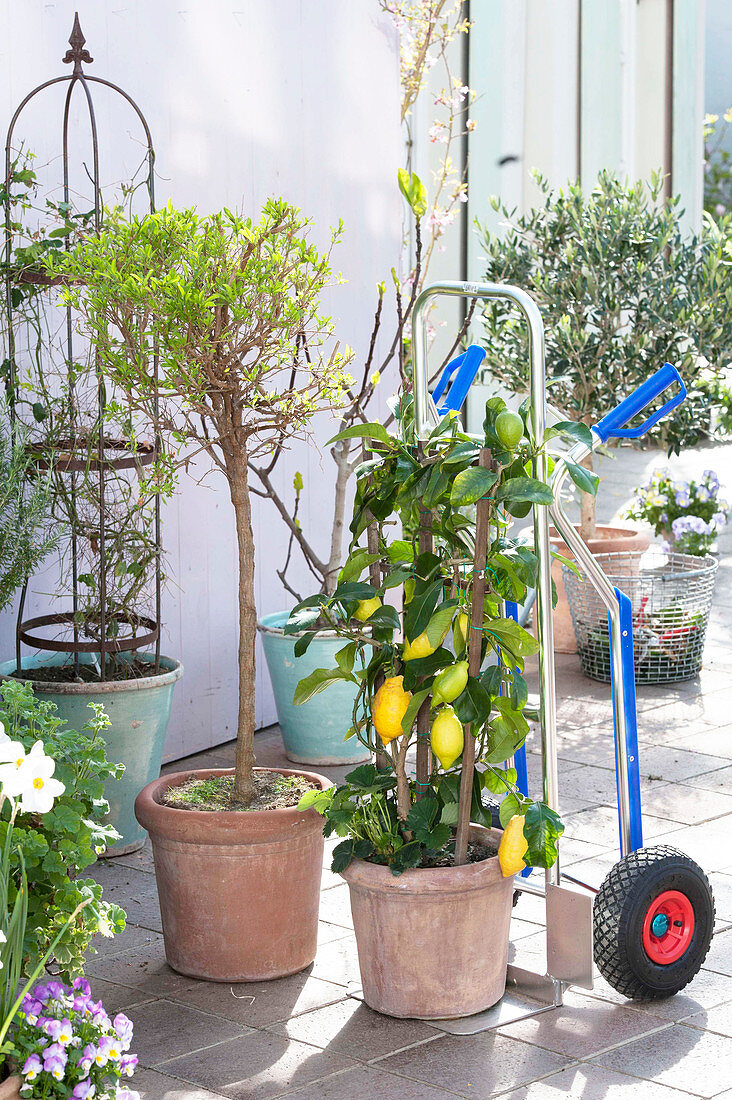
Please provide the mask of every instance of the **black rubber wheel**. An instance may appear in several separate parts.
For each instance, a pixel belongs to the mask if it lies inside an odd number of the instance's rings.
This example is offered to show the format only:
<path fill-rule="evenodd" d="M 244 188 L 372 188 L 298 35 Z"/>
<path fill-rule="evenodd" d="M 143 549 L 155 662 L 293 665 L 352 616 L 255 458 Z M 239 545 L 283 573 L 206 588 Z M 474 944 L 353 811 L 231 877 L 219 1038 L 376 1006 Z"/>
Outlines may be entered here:
<path fill-rule="evenodd" d="M 695 862 L 674 847 L 661 845 L 637 850 L 617 863 L 606 877 L 595 899 L 593 913 L 594 957 L 601 974 L 618 992 L 631 999 L 659 999 L 671 996 L 685 987 L 699 971 L 708 952 L 714 927 L 714 900 L 708 878 Z"/>

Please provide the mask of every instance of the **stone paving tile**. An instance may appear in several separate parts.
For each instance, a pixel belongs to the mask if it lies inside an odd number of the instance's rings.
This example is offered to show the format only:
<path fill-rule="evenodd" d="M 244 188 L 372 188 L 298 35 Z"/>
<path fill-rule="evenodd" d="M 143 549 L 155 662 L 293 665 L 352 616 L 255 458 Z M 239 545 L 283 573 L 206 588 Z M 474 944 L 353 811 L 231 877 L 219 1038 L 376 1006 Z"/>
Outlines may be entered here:
<path fill-rule="evenodd" d="M 137 851 L 125 856 L 113 857 L 110 861 L 110 865 L 126 867 L 152 874 L 154 874 L 154 864 L 151 840 L 148 838 L 142 848 Z"/>
<path fill-rule="evenodd" d="M 732 765 L 727 765 L 719 769 L 683 779 L 683 785 L 690 786 L 695 789 L 714 791 L 732 796 Z M 689 755 L 698 755 L 693 753 Z"/>
<path fill-rule="evenodd" d="M 732 760 L 732 727 L 727 725 L 711 729 L 696 732 L 688 738 L 684 735 L 684 731 L 678 731 L 667 739 L 669 744 L 706 754 L 720 757 L 725 760 Z"/>
<path fill-rule="evenodd" d="M 708 875 L 714 893 L 717 918 L 732 923 L 732 875 L 721 873 L 709 873 Z"/>
<path fill-rule="evenodd" d="M 261 1028 L 345 998 L 344 986 L 313 977 L 308 969 L 299 973 L 273 981 L 232 983 L 197 982 L 178 995 L 170 995 L 176 1000 L 216 1016 L 252 1027 Z"/>
<path fill-rule="evenodd" d="M 193 980 L 177 973 L 170 968 L 165 961 L 162 936 L 159 936 L 153 944 L 104 959 L 96 960 L 92 958 L 86 965 L 86 974 L 90 979 L 101 978 L 116 984 L 162 997 L 172 993 L 184 990 L 193 984 Z"/>
<path fill-rule="evenodd" d="M 220 1100 L 221 1094 L 212 1093 L 205 1089 L 194 1086 L 154 1070 L 140 1068 L 135 1074 L 133 1081 L 134 1089 L 139 1092 L 141 1100 Z"/>
<path fill-rule="evenodd" d="M 352 930 L 341 925 L 333 924 L 320 920 L 318 927 L 318 945 L 320 946 L 338 939 L 345 938 Z"/>
<path fill-rule="evenodd" d="M 306 1013 L 286 1022 L 273 1025 L 268 1030 L 330 1051 L 346 1054 L 360 1061 L 370 1061 L 423 1041 L 435 1039 L 435 1029 L 420 1021 L 389 1018 L 368 1008 L 362 1001 L 350 997 L 335 1004 Z"/>
<path fill-rule="evenodd" d="M 98 959 L 107 958 L 158 942 L 162 933 L 127 922 L 124 931 L 110 938 L 95 936 L 93 942 L 94 954 L 90 952 L 89 957 Z"/>
<path fill-rule="evenodd" d="M 688 1100 L 689 1093 L 644 1080 L 641 1087 L 637 1080 L 616 1070 L 610 1070 L 592 1063 L 582 1063 L 561 1071 L 518 1090 L 503 1094 L 500 1100 L 622 1100 L 628 1100 L 629 1096 L 642 1090 L 642 1100 Z"/>
<path fill-rule="evenodd" d="M 328 890 L 321 894 L 320 917 L 325 922 L 340 926 L 349 930 L 353 928 L 349 896 L 349 887 L 341 880 L 339 885 Z"/>
<path fill-rule="evenodd" d="M 732 1001 L 723 1004 L 686 1018 L 682 1022 L 688 1026 L 696 1027 L 732 1038 Z"/>
<path fill-rule="evenodd" d="M 134 1049 L 142 1065 L 151 1067 L 180 1055 L 203 1048 L 244 1033 L 250 1030 L 220 1017 L 198 1011 L 186 1005 L 162 999 L 135 1007 L 128 1013 L 134 1025 Z"/>
<path fill-rule="evenodd" d="M 676 1024 L 660 1036 L 652 1035 L 597 1056 L 594 1061 L 608 1068 L 621 1070 L 635 1077 L 681 1089 L 701 1097 L 711 1098 L 729 1085 L 732 1060 L 732 1039 L 710 1032 L 703 1032 L 683 1024 Z"/>
<path fill-rule="evenodd" d="M 120 905 L 126 911 L 128 923 L 142 926 L 153 931 L 162 932 L 162 925 L 155 878 L 151 875 L 128 867 L 118 867 L 108 860 L 98 862 L 89 869 L 88 874 L 103 886 L 105 899 Z"/>
<path fill-rule="evenodd" d="M 311 970 L 313 976 L 339 985 L 346 986 L 350 983 L 360 983 L 360 973 L 358 965 L 355 936 L 351 934 L 342 939 L 325 944 L 319 948 Z"/>
<path fill-rule="evenodd" d="M 154 995 L 141 990 L 134 989 L 107 981 L 97 977 L 90 977 L 90 985 L 92 994 L 95 1000 L 101 999 L 108 1014 L 112 1017 L 121 1010 L 127 1012 L 133 1006 L 149 1002 L 154 999 Z"/>
<path fill-rule="evenodd" d="M 449 1100 L 461 1094 L 394 1075 L 374 1066 L 364 1066 L 337 1074 L 295 1091 L 289 1091 L 281 1095 L 294 1100 L 366 1100 Z"/>
<path fill-rule="evenodd" d="M 499 1029 L 499 1033 L 577 1059 L 585 1059 L 607 1048 L 671 1026 L 667 1020 L 651 1015 L 651 1011 L 640 1011 L 628 1005 L 606 1002 L 570 991 L 562 1008 L 514 1023 Z"/>
<path fill-rule="evenodd" d="M 732 796 L 709 791 L 702 794 L 695 788 L 680 784 L 668 784 L 660 785 L 646 793 L 643 799 L 642 810 L 644 817 L 658 817 L 670 820 L 675 820 L 687 825 L 693 825 L 703 823 L 716 824 L 715 820 L 729 815 L 732 822 Z"/>
<path fill-rule="evenodd" d="M 564 815 L 567 836 L 581 840 L 589 839 L 609 850 L 613 849 L 619 853 L 618 847 L 619 841 L 617 808 L 606 806 Z M 684 828 L 683 823 L 665 818 L 646 818 L 644 813 L 644 840 L 648 842 L 656 837 L 680 831 Z"/>
<path fill-rule="evenodd" d="M 669 843 L 680 848 L 703 868 L 707 874 L 717 871 L 723 871 L 732 867 L 732 836 L 729 831 L 729 824 L 715 819 L 711 822 L 685 828 L 679 832 L 671 832 L 665 839 Z M 708 792 L 696 792 L 705 797 Z M 654 819 L 645 818 L 644 824 Z"/>
<path fill-rule="evenodd" d="M 709 970 L 732 977 L 732 929 L 727 929 L 714 935 L 709 952 L 704 962 L 704 967 Z M 732 982 L 730 987 L 732 999 Z"/>
<path fill-rule="evenodd" d="M 237 1100 L 246 1097 L 266 1100 L 344 1069 L 356 1067 L 357 1063 L 341 1054 L 331 1054 L 306 1044 L 266 1032 L 254 1032 L 163 1063 L 158 1067 L 165 1073 Z"/>
<path fill-rule="evenodd" d="M 697 786 L 705 786 L 725 771 L 728 766 L 722 758 L 670 745 L 652 745 L 642 744 L 639 748 L 639 766 L 641 775 L 647 778 L 651 776 L 672 782 L 682 782 Z"/>
<path fill-rule="evenodd" d="M 486 1100 L 501 1092 L 508 1091 L 564 1067 L 568 1061 L 566 1057 L 544 1049 L 526 1044 L 495 1032 L 488 1032 L 479 1035 L 460 1037 L 447 1036 L 388 1057 L 377 1063 L 384 1069 L 437 1086 L 442 1086 L 446 1083 L 459 1094 Z"/>

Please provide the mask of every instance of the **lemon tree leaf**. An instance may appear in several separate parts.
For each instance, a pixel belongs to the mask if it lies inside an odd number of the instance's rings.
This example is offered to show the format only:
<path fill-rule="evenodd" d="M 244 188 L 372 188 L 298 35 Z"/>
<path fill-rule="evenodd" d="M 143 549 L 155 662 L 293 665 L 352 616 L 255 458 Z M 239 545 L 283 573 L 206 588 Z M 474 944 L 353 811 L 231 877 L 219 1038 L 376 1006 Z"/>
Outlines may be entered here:
<path fill-rule="evenodd" d="M 401 723 L 402 733 L 409 733 L 411 730 L 421 705 L 430 694 L 429 687 L 413 694 Z"/>
<path fill-rule="evenodd" d="M 309 700 L 315 695 L 323 691 L 334 682 L 347 680 L 357 684 L 357 677 L 338 669 L 317 669 L 299 682 L 295 690 L 293 701 L 294 705 L 301 705 Z"/>
<path fill-rule="evenodd" d="M 542 802 L 534 802 L 526 807 L 523 830 L 528 846 L 526 862 L 532 866 L 545 868 L 552 867 L 558 856 L 557 842 L 564 831 L 564 826 L 558 815 Z"/>
<path fill-rule="evenodd" d="M 470 467 L 458 473 L 454 480 L 450 495 L 450 502 L 453 507 L 463 507 L 474 503 L 487 494 L 488 490 L 494 485 L 498 479 L 497 473 L 480 467 Z"/>

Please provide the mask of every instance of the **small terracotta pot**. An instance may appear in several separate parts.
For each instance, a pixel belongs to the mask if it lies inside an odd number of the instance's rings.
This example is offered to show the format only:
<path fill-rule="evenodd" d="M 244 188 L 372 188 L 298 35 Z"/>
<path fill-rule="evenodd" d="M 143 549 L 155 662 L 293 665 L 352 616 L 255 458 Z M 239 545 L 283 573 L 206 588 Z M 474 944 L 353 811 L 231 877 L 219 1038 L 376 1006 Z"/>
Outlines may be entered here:
<path fill-rule="evenodd" d="M 505 987 L 514 877 L 503 878 L 497 856 L 484 861 L 457 867 L 407 870 L 395 878 L 387 867 L 355 859 L 342 874 L 349 886 L 364 998 L 369 1007 L 390 1016 L 424 1019 L 452 1018 L 472 1014 L 490 1007 L 502 997 Z M 470 828 L 470 840 L 498 846 L 502 833 L 475 825 Z"/>
<path fill-rule="evenodd" d="M 597 537 L 587 540 L 587 545 L 593 553 L 644 551 L 648 548 L 650 541 L 649 534 L 626 525 L 601 525 L 597 524 Z M 552 566 L 552 576 L 556 587 L 558 600 L 553 615 L 554 648 L 557 653 L 576 653 L 577 649 L 572 620 L 564 584 L 561 563 L 553 559 Z M 573 556 L 567 545 L 562 540 L 554 527 L 549 530 L 552 549 L 573 560 Z"/>
<path fill-rule="evenodd" d="M 188 780 L 233 774 L 231 769 L 205 769 L 165 775 L 147 785 L 137 797 L 134 812 L 151 837 L 168 965 L 183 974 L 212 981 L 251 981 L 271 979 L 298 972 L 313 962 L 316 950 L 320 884 L 324 846 L 322 817 L 313 809 L 301 813 L 295 807 L 262 811 L 204 811 L 176 809 L 161 803 L 165 791 Z M 281 769 L 265 769 L 285 775 L 304 775 L 325 790 L 331 781 L 314 773 Z"/>
<path fill-rule="evenodd" d="M 0 1100 L 20 1100 L 20 1087 L 22 1083 L 22 1078 L 18 1075 L 14 1075 L 5 1079 L 0 1085 Z"/>

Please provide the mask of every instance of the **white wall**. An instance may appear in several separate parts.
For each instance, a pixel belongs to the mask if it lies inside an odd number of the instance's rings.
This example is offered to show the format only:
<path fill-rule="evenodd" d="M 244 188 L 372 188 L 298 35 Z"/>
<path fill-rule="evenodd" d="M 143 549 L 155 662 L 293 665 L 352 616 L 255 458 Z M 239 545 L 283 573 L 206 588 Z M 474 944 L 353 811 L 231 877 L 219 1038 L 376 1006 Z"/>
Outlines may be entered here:
<path fill-rule="evenodd" d="M 705 111 L 719 115 L 721 119 L 724 113 L 732 104 L 732 4 L 727 0 L 706 0 L 706 63 L 705 86 Z M 725 146 L 732 152 L 732 126 L 727 131 Z"/>
<path fill-rule="evenodd" d="M 61 63 L 76 9 L 94 62 L 87 70 L 120 84 L 139 104 L 150 123 L 157 154 L 157 200 L 209 210 L 226 205 L 254 212 L 269 194 L 284 194 L 314 219 L 313 239 L 325 245 L 328 227 L 343 217 L 347 235 L 334 260 L 349 282 L 329 295 L 327 307 L 337 319 L 340 339 L 363 354 L 370 330 L 376 285 L 398 261 L 402 211 L 395 178 L 402 154 L 399 122 L 398 43 L 390 21 L 373 0 L 188 0 L 160 0 L 112 5 L 93 0 L 4 0 L 0 5 L 0 119 L 4 128 L 17 101 L 37 83 L 70 70 Z M 164 514 L 164 537 L 172 581 L 164 597 L 165 651 L 183 661 L 186 675 L 177 689 L 166 754 L 171 759 L 229 739 L 236 729 L 236 568 L 232 516 L 225 484 L 214 475 L 203 486 L 184 476 L 181 491 Z M 289 486 L 297 469 L 305 478 L 303 526 L 319 533 L 318 549 L 326 549 L 331 487 L 330 458 L 299 444 L 286 456 L 279 471 L 279 484 Z M 269 503 L 255 500 L 258 606 L 263 615 L 289 604 L 274 571 L 284 561 L 285 533 Z M 102 138 L 102 179 L 121 178 L 119 124 L 126 142 L 128 126 L 114 107 L 100 106 Z M 46 154 L 61 126 L 57 99 L 49 110 L 34 114 L 28 144 Z M 275 720 L 268 678 L 260 660 L 256 705 L 261 725 Z M 0 649 L 12 653 L 14 621 L 7 613 L 0 622 Z M 302 567 L 292 573 L 306 595 L 312 586 Z M 332 424 L 320 423 L 318 437 L 327 440 Z"/>

